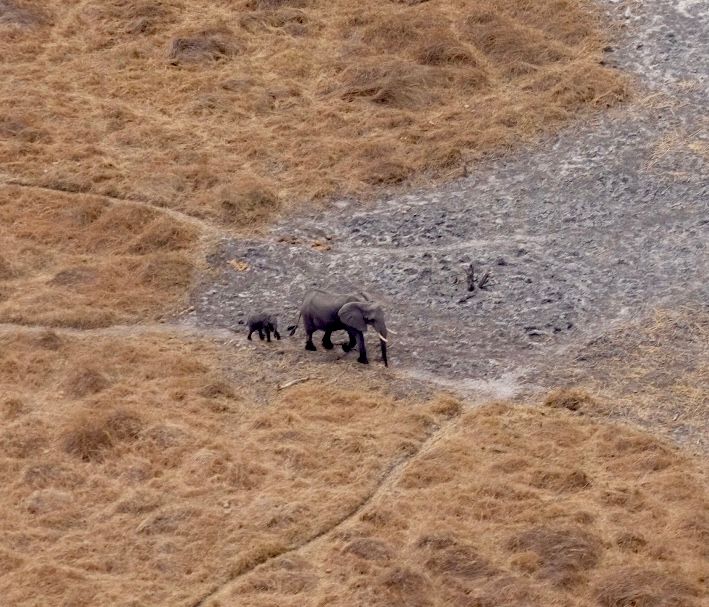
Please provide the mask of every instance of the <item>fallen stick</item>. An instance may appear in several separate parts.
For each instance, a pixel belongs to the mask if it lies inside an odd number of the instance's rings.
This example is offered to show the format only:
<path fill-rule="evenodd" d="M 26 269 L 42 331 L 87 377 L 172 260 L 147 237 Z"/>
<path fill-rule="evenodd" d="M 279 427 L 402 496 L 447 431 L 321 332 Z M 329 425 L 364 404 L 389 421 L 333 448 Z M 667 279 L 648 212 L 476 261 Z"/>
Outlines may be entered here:
<path fill-rule="evenodd" d="M 467 269 L 466 272 L 467 288 L 469 292 L 473 292 L 475 289 L 475 272 L 474 265 L 471 263 Z"/>
<path fill-rule="evenodd" d="M 305 377 L 296 379 L 288 381 L 283 384 L 277 386 L 277 390 L 279 391 L 287 388 L 310 380 L 311 379 L 310 375 Z"/>
<path fill-rule="evenodd" d="M 485 289 L 489 280 L 491 276 L 491 272 L 485 272 L 482 277 L 478 280 L 478 284 L 477 285 L 479 289 Z"/>

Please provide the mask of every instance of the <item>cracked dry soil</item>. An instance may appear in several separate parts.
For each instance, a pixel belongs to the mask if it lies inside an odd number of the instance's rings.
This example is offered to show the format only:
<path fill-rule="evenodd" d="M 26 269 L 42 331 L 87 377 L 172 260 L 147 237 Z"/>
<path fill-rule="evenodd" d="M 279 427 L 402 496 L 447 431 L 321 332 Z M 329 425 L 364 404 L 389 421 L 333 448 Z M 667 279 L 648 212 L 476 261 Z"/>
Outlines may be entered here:
<path fill-rule="evenodd" d="M 193 310 L 181 321 L 203 327 L 235 327 L 252 311 L 267 308 L 278 312 L 283 325 L 292 323 L 305 291 L 314 286 L 340 291 L 365 288 L 385 304 L 389 326 L 398 332 L 390 344 L 391 365 L 413 378 L 428 379 L 505 398 L 531 387 L 587 339 L 657 306 L 701 305 L 709 303 L 707 139 L 709 84 L 709 5 L 693 1 L 654 0 L 641 2 L 603 1 L 611 20 L 623 24 L 617 45 L 608 49 L 607 61 L 635 77 L 636 99 L 617 109 L 589 117 L 514 153 L 471 166 L 470 176 L 438 188 L 389 197 L 366 207 L 349 200 L 335 202 L 332 208 L 283 218 L 261 239 L 222 238 L 208 257 L 210 268 L 192 294 Z M 466 300 L 465 268 L 471 263 L 494 274 L 489 288 Z M 303 349 L 303 328 L 281 348 Z M 301 354 L 328 360 L 345 356 L 339 349 L 329 352 Z M 234 259 L 248 263 L 248 271 L 236 271 L 228 262 Z M 313 241 L 327 242 L 326 251 L 312 248 Z"/>

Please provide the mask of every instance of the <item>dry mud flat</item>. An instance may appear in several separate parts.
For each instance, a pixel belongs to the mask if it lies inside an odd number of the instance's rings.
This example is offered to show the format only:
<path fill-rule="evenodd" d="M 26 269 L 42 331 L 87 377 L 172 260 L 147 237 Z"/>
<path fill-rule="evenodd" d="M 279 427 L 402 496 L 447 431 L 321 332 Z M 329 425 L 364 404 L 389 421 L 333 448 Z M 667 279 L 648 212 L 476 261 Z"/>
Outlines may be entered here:
<path fill-rule="evenodd" d="M 709 205 L 706 128 L 709 61 L 709 11 L 704 3 L 658 0 L 640 3 L 606 2 L 610 19 L 622 23 L 616 47 L 607 48 L 607 61 L 638 78 L 636 100 L 617 110 L 581 122 L 526 149 L 473 166 L 468 177 L 436 189 L 391 197 L 365 208 L 351 201 L 339 201 L 333 210 L 284 218 L 263 240 L 222 239 L 209 259 L 212 269 L 193 294 L 194 311 L 185 320 L 204 326 L 235 326 L 251 310 L 269 306 L 291 320 L 306 290 L 313 286 L 337 290 L 366 288 L 386 303 L 390 326 L 399 332 L 390 352 L 395 366 L 418 377 L 451 380 L 452 385 L 507 397 L 535 383 L 545 383 L 545 376 L 591 338 L 658 307 L 698 306 L 704 313 L 709 300 L 707 243 L 709 239 Z M 489 288 L 468 299 L 463 272 L 470 263 L 495 275 Z M 248 263 L 249 271 L 238 272 L 227 262 L 234 259 Z M 321 358 L 343 355 L 320 352 Z"/>

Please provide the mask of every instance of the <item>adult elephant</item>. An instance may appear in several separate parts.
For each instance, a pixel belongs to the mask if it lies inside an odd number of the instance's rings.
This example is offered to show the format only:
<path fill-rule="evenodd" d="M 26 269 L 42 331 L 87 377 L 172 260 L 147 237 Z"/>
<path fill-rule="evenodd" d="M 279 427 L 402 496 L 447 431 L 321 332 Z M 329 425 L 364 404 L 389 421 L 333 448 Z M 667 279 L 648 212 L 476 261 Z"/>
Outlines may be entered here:
<path fill-rule="evenodd" d="M 305 350 L 316 351 L 312 338 L 314 332 L 320 330 L 324 331 L 322 344 L 325 349 L 333 349 L 331 338 L 333 331 L 343 330 L 348 333 L 349 341 L 342 346 L 344 351 L 348 352 L 357 346 L 359 353 L 358 362 L 368 364 L 364 335 L 369 325 L 373 326 L 379 337 L 383 362 L 388 367 L 387 352 L 387 330 L 382 307 L 363 292 L 347 294 L 335 294 L 320 290 L 312 290 L 306 294 L 300 312 L 307 338 Z M 294 334 L 295 326 L 290 333 Z"/>

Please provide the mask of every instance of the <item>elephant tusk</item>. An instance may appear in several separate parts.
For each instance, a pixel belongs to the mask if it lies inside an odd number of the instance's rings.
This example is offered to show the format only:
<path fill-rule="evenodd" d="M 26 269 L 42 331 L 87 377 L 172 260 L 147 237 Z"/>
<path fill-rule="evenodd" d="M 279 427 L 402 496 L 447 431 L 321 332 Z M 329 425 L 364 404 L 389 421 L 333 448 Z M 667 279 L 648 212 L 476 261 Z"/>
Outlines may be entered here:
<path fill-rule="evenodd" d="M 388 340 L 384 337 L 383 337 L 381 333 L 377 332 L 378 335 L 380 339 L 381 340 L 386 343 L 388 343 Z"/>
<path fill-rule="evenodd" d="M 391 329 L 388 329 L 388 333 L 395 334 L 393 335 L 397 334 L 397 332 Z"/>

